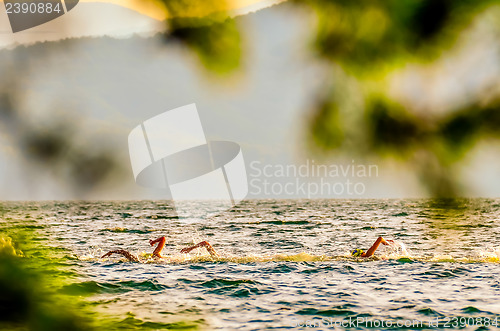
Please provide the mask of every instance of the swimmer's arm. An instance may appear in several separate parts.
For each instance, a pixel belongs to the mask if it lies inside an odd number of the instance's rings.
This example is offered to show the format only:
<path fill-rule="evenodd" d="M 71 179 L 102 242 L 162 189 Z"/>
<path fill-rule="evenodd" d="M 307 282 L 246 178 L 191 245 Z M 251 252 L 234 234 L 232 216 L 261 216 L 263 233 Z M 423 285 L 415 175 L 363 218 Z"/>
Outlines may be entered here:
<path fill-rule="evenodd" d="M 112 250 L 114 251 L 110 251 L 102 256 L 101 258 L 105 258 L 112 255 L 113 254 L 119 254 L 123 256 L 129 260 L 130 261 L 134 262 L 138 262 L 139 260 L 133 255 L 129 252 L 125 250 Z"/>
<path fill-rule="evenodd" d="M 163 258 L 163 256 L 161 256 L 161 252 L 165 245 L 166 239 L 164 236 L 154 240 L 150 240 L 149 242 L 151 246 L 154 246 L 157 242 L 158 244 L 158 245 L 155 249 L 152 254 L 153 257 Z"/>
<path fill-rule="evenodd" d="M 180 252 L 183 253 L 188 253 L 194 249 L 201 247 L 205 247 L 210 255 L 213 257 L 218 258 L 219 256 L 215 250 L 208 241 L 203 241 L 193 246 L 187 247 L 181 250 Z"/>
<path fill-rule="evenodd" d="M 369 250 L 361 255 L 363 257 L 369 257 L 373 256 L 373 255 L 378 248 L 380 244 L 387 245 L 389 245 L 389 243 L 393 243 L 395 241 L 391 240 L 386 240 L 382 237 L 379 237 L 375 242 L 370 248 Z"/>

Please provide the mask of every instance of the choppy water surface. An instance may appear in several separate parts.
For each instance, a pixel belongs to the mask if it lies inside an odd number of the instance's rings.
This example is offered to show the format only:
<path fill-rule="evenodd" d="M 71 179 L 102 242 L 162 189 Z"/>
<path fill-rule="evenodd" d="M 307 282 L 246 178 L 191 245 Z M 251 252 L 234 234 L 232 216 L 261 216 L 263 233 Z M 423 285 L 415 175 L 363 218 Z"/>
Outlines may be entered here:
<path fill-rule="evenodd" d="M 201 218 L 175 219 L 171 204 L 165 201 L 2 203 L 4 221 L 15 224 L 27 219 L 37 220 L 40 231 L 51 234 L 51 245 L 69 249 L 68 262 L 79 275 L 78 280 L 63 289 L 64 293 L 71 295 L 89 294 L 97 309 L 118 318 L 122 327 L 151 329 L 197 327 L 201 329 L 254 330 L 303 327 L 309 325 L 322 329 L 338 329 L 341 321 L 365 320 L 354 326 L 360 328 L 384 329 L 378 323 L 403 323 L 413 319 L 423 321 L 426 329 L 429 320 L 439 319 L 441 328 L 456 326 L 460 320 L 466 329 L 477 329 L 485 320 L 494 321 L 500 314 L 500 269 L 498 245 L 500 237 L 500 200 L 463 200 L 453 209 L 443 209 L 440 203 L 421 200 L 271 200 L 247 201 L 230 211 L 207 220 Z M 376 259 L 349 258 L 349 251 L 355 248 L 367 249 L 379 235 L 405 243 L 410 256 L 402 256 L 390 250 L 380 250 Z M 223 257 L 214 261 L 202 250 L 197 250 L 188 255 L 178 253 L 182 247 L 201 240 L 208 240 Z M 147 257 L 152 251 L 147 240 L 166 236 L 165 260 L 154 260 Z M 104 252 L 117 248 L 126 249 L 139 256 L 142 262 L 128 262 L 118 256 L 108 259 L 99 259 Z"/>

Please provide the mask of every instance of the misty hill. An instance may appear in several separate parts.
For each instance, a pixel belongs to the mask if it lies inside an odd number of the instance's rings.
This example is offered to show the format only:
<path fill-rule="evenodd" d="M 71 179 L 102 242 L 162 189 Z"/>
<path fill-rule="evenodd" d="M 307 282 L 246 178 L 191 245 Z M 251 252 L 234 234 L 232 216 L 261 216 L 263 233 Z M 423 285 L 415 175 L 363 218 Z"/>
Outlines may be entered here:
<path fill-rule="evenodd" d="M 129 36 L 135 33 L 152 33 L 160 31 L 165 27 L 164 22 L 159 21 L 130 9 L 117 5 L 106 3 L 94 3 L 80 2 L 77 7 L 64 15 L 56 19 L 30 29 L 13 34 L 10 25 L 8 17 L 5 10 L 0 10 L 0 49 L 8 45 L 17 44 L 31 44 L 36 42 L 53 41 L 69 38 L 100 36 L 124 37 Z M 0 6 L 3 7 L 3 2 Z"/>

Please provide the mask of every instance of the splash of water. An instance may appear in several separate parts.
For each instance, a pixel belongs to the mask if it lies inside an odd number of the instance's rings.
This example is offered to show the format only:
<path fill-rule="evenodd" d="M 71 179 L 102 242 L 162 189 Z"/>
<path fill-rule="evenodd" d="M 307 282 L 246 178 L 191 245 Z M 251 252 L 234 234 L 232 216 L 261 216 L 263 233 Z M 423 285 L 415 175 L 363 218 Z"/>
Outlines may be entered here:
<path fill-rule="evenodd" d="M 494 262 L 499 260 L 500 258 L 500 247 L 494 247 L 490 246 L 485 248 L 476 249 L 473 257 L 477 259 Z"/>
<path fill-rule="evenodd" d="M 161 258 L 152 257 L 152 253 L 142 252 L 131 254 L 138 258 L 139 263 L 152 263 L 169 264 L 192 263 L 210 262 L 237 263 L 241 264 L 254 263 L 279 262 L 314 262 L 343 261 L 347 260 L 360 262 L 382 260 L 393 260 L 408 259 L 412 261 L 427 262 L 449 262 L 472 263 L 483 263 L 487 262 L 500 263 L 500 248 L 491 248 L 479 249 L 473 255 L 466 257 L 454 257 L 449 254 L 436 254 L 432 256 L 418 256 L 413 254 L 402 241 L 394 241 L 383 247 L 379 255 L 368 258 L 360 258 L 352 257 L 350 252 L 339 256 L 315 255 L 304 252 L 296 254 L 274 254 L 270 255 L 252 254 L 239 256 L 223 252 L 219 252 L 219 257 L 215 258 L 209 254 L 202 248 L 198 248 L 187 254 L 177 253 L 166 255 Z M 91 247 L 85 255 L 79 256 L 79 259 L 85 261 L 128 261 L 124 256 L 117 255 L 102 259 L 101 257 L 105 252 L 100 248 L 96 247 Z M 193 238 L 194 243 L 201 238 Z"/>
<path fill-rule="evenodd" d="M 389 242 L 389 245 L 385 246 L 385 250 L 383 252 L 382 257 L 385 258 L 391 259 L 406 258 L 410 258 L 414 256 L 407 250 L 406 246 L 403 242 L 399 241 L 392 241 L 394 242 Z"/>

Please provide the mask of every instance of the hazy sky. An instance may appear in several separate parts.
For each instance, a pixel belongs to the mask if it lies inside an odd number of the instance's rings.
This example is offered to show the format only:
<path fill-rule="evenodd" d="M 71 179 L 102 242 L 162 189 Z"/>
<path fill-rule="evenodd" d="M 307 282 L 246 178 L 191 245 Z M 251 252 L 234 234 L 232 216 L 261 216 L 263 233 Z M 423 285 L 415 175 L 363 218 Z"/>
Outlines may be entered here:
<path fill-rule="evenodd" d="M 309 47 L 313 24 L 310 17 L 288 5 L 281 5 L 238 18 L 244 42 L 245 51 L 241 71 L 225 81 L 211 76 L 201 66 L 193 53 L 174 45 L 166 45 L 158 38 L 87 38 L 74 42 L 64 41 L 26 47 L 9 48 L 0 52 L 0 73 L 12 70 L 30 68 L 28 77 L 23 77 L 23 113 L 27 122 L 50 126 L 52 122 L 61 121 L 73 132 L 71 143 L 84 150 L 109 149 L 122 167 L 118 177 L 80 196 L 68 181 L 68 174 L 42 167 L 28 158 L 5 126 L 0 133 L 0 199 L 69 199 L 82 197 L 96 199 L 129 199 L 166 198 L 165 192 L 139 187 L 134 181 L 128 154 L 127 137 L 132 129 L 147 119 L 173 108 L 196 102 L 206 136 L 210 140 L 226 140 L 238 143 L 242 148 L 250 184 L 250 197 L 312 197 L 366 198 L 371 197 L 420 197 L 425 195 L 417 176 L 394 161 L 368 160 L 347 155 L 322 159 L 309 153 L 306 141 L 309 113 L 317 88 L 327 83 L 327 68 L 311 54 Z M 63 25 L 65 19 L 84 21 L 92 16 L 93 24 L 73 26 L 73 35 L 95 35 L 107 31 L 112 35 L 118 32 L 149 31 L 159 28 L 155 19 L 112 4 L 95 4 L 82 3 L 70 13 L 52 22 Z M 467 158 L 462 170 L 464 181 L 471 187 L 470 194 L 478 196 L 500 196 L 500 176 L 497 154 L 498 144 L 485 141 Z M 59 26 L 51 24 L 25 34 L 35 38 L 42 36 L 58 39 L 57 32 L 43 32 L 48 26 L 56 31 Z M 425 83 L 425 79 L 410 71 L 413 81 Z M 314 167 L 323 174 L 317 177 L 310 172 Z M 326 172 L 321 163 L 330 165 Z"/>

